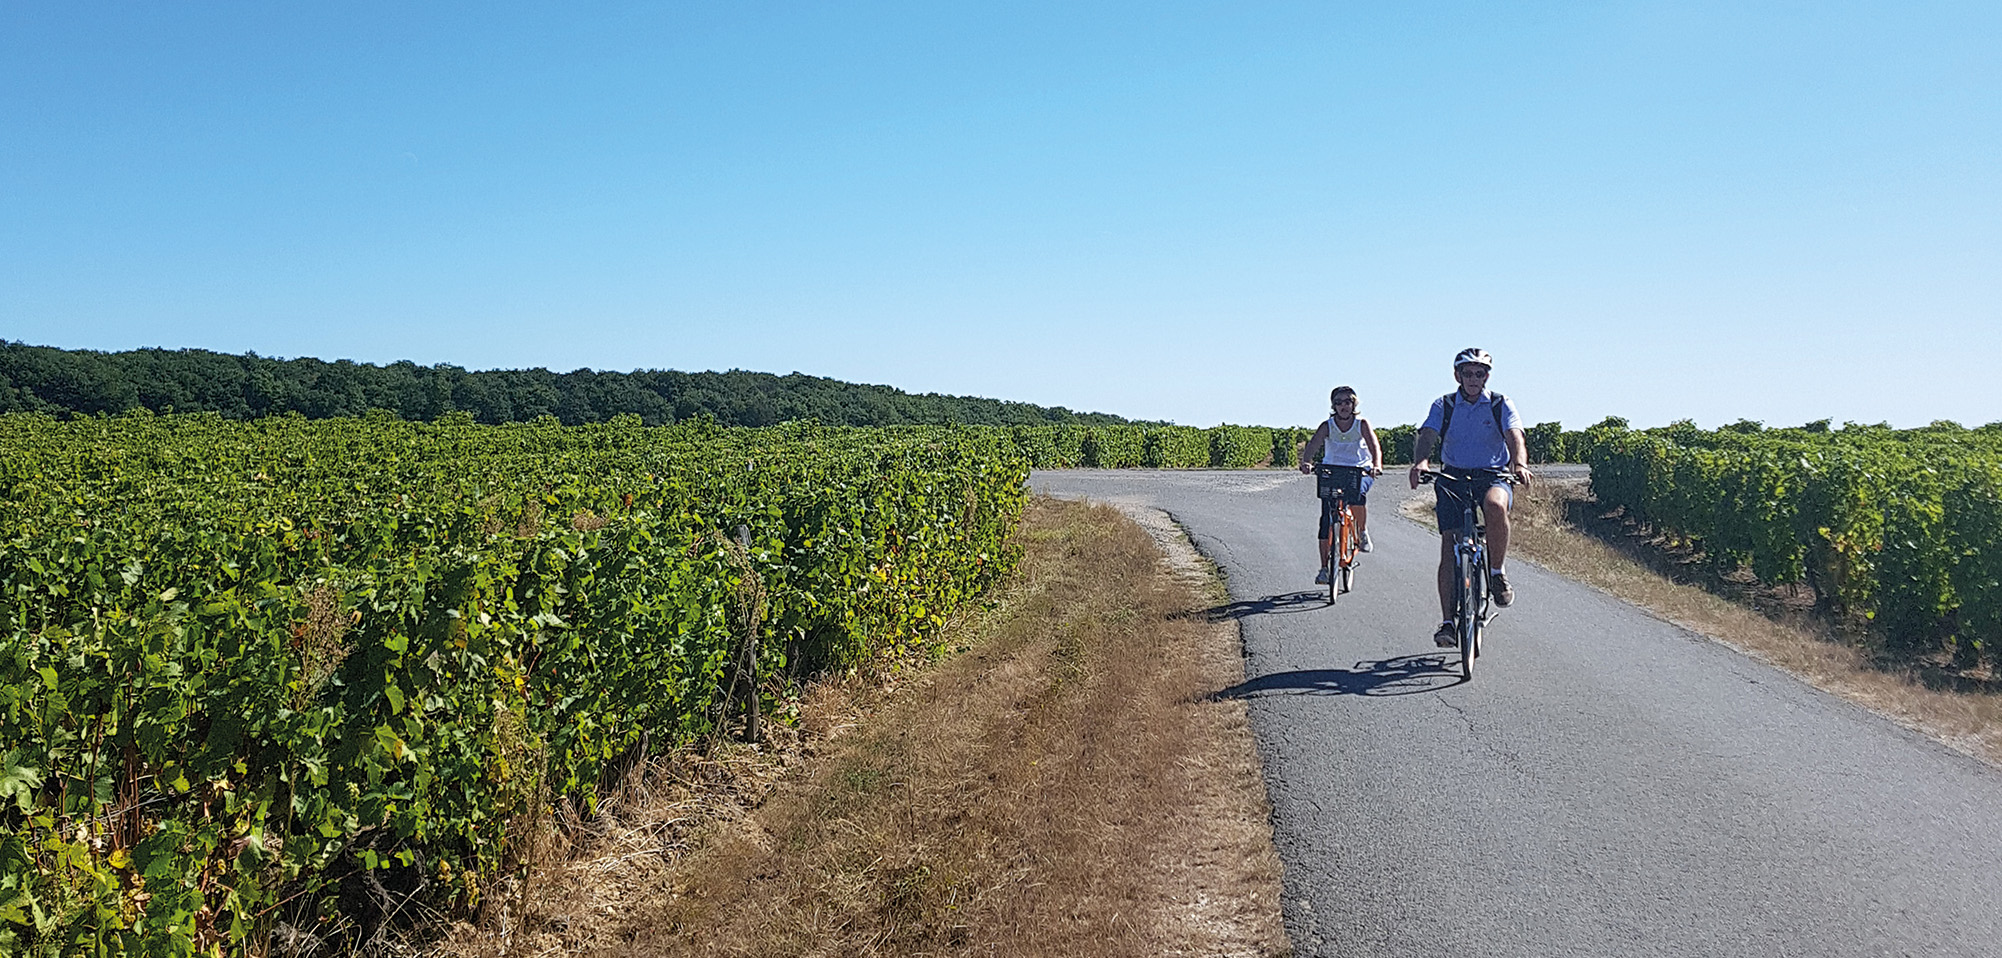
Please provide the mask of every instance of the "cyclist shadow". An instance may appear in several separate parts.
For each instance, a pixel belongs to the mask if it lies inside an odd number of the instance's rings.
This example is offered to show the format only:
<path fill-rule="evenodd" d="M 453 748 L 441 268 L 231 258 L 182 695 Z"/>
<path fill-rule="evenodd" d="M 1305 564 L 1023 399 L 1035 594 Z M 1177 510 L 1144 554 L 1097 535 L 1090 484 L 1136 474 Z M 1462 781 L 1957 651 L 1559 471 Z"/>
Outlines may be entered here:
<path fill-rule="evenodd" d="M 1210 622 L 1238 620 L 1257 615 L 1294 614 L 1325 608 L 1328 604 L 1326 591 L 1322 589 L 1270 595 L 1258 599 L 1237 601 L 1188 613 L 1180 613 L 1176 617 L 1201 617 Z"/>
<path fill-rule="evenodd" d="M 1257 677 L 1210 694 L 1211 700 L 1246 699 L 1275 695 L 1350 695 L 1384 697 L 1428 693 L 1466 682 L 1460 673 L 1457 653 L 1411 655 L 1376 661 L 1364 661 L 1347 670 L 1326 669 L 1280 672 Z"/>

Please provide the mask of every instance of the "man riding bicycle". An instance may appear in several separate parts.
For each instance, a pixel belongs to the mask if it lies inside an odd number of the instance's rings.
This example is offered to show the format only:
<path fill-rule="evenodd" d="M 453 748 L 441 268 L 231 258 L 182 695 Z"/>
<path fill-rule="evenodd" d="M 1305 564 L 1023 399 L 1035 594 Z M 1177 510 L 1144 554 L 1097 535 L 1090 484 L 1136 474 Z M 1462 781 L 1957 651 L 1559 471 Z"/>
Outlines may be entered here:
<path fill-rule="evenodd" d="M 1508 511 L 1513 499 L 1508 479 L 1528 483 L 1526 440 L 1521 418 L 1512 401 L 1485 388 L 1494 362 L 1487 351 L 1469 347 L 1454 358 L 1454 372 L 1459 388 L 1435 401 L 1414 442 L 1414 463 L 1408 475 L 1412 489 L 1418 487 L 1422 473 L 1431 470 L 1430 456 L 1437 449 L 1443 467 L 1463 478 L 1440 476 L 1435 483 L 1436 509 L 1442 545 L 1437 578 L 1443 621 L 1433 635 L 1435 646 L 1450 647 L 1457 643 L 1453 622 L 1454 546 L 1463 524 L 1464 502 L 1480 502 L 1485 517 L 1487 550 L 1490 557 L 1489 593 L 1497 606 L 1509 606 L 1515 597 L 1503 570 L 1510 532 Z"/>

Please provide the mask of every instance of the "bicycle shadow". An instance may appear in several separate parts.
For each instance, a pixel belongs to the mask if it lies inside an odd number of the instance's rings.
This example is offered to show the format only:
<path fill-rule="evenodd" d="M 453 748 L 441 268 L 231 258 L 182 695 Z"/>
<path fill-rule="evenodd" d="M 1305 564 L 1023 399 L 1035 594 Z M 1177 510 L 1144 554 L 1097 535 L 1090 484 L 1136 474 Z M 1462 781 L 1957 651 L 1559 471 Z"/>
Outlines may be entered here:
<path fill-rule="evenodd" d="M 1179 613 L 1176 617 L 1200 617 L 1212 623 L 1246 618 L 1259 615 L 1294 614 L 1324 608 L 1328 605 L 1326 589 L 1303 591 L 1271 595 L 1252 600 L 1244 600 L 1186 613 Z"/>
<path fill-rule="evenodd" d="M 1384 697 L 1429 693 L 1467 682 L 1460 672 L 1457 653 L 1403 655 L 1386 660 L 1358 662 L 1352 669 L 1297 670 L 1263 675 L 1212 693 L 1209 700 L 1256 698 L 1274 695 L 1351 695 Z"/>

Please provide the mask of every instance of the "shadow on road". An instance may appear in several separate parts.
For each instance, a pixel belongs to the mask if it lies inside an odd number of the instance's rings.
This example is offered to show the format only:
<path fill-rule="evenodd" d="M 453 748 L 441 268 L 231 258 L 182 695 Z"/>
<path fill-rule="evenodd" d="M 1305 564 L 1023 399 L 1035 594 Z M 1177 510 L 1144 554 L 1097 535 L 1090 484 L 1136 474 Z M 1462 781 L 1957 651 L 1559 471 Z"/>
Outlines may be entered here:
<path fill-rule="evenodd" d="M 1301 670 L 1268 674 L 1213 693 L 1211 699 L 1244 699 L 1273 695 L 1331 695 L 1398 696 L 1436 691 L 1463 683 L 1455 653 L 1449 654 L 1418 654 L 1371 662 L 1359 662 L 1349 670 Z"/>
<path fill-rule="evenodd" d="M 1258 599 L 1235 602 L 1185 614 L 1189 617 L 1200 616 L 1211 622 L 1242 619 L 1257 615 L 1282 614 L 1294 614 L 1326 607 L 1328 603 L 1324 589 L 1312 590 L 1266 596 Z"/>

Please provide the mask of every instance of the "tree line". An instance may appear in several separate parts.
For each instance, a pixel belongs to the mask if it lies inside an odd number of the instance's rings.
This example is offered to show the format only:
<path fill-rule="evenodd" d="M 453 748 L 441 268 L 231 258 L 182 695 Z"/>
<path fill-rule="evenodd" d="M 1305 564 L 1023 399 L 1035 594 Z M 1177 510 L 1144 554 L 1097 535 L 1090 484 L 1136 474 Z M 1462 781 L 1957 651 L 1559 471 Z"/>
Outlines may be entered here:
<path fill-rule="evenodd" d="M 447 364 L 424 366 L 406 360 L 386 365 L 309 358 L 281 359 L 196 349 L 72 350 L 0 340 L 0 413 L 37 412 L 58 415 L 115 414 L 139 408 L 160 412 L 214 412 L 235 420 L 296 413 L 310 419 L 362 416 L 380 409 L 410 421 L 432 421 L 451 414 L 466 414 L 483 423 L 524 422 L 548 415 L 568 425 L 602 422 L 630 413 L 650 425 L 707 417 L 727 426 L 763 426 L 804 419 L 854 426 L 964 423 L 990 425 L 1070 424 L 1101 425 L 1129 423 L 1124 417 L 1000 400 L 905 391 L 800 374 L 779 375 L 741 370 L 693 372 L 667 370 L 554 372 L 544 368 L 474 371 Z"/>

